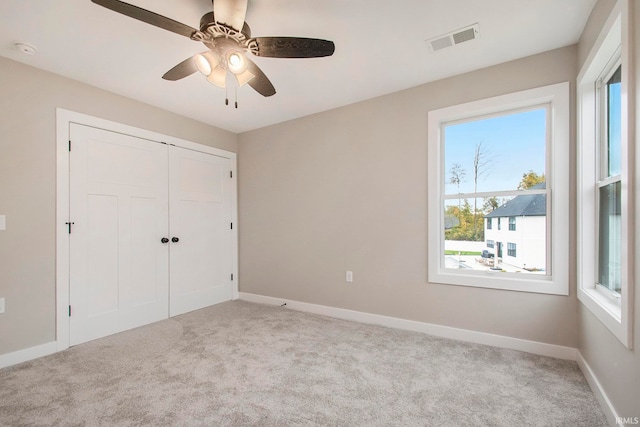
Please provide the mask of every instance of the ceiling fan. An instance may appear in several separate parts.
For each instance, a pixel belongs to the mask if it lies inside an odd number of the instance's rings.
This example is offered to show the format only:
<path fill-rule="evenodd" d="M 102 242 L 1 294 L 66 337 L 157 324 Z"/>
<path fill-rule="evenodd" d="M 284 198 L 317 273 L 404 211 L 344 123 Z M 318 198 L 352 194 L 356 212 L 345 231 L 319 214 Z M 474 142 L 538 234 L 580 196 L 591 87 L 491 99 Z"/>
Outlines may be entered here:
<path fill-rule="evenodd" d="M 235 77 L 238 87 L 247 84 L 266 98 L 276 93 L 274 86 L 258 66 L 247 57 L 247 53 L 262 57 L 283 58 L 310 58 L 330 56 L 334 53 L 335 47 L 334 42 L 320 39 L 293 37 L 251 37 L 251 31 L 245 20 L 248 0 L 213 0 L 213 10 L 202 16 L 199 30 L 158 14 L 118 0 L 90 0 L 94 3 L 130 17 L 203 43 L 209 50 L 188 58 L 178 64 L 163 75 L 162 79 L 176 81 L 199 71 L 206 76 L 209 82 L 225 89 L 228 72 Z"/>

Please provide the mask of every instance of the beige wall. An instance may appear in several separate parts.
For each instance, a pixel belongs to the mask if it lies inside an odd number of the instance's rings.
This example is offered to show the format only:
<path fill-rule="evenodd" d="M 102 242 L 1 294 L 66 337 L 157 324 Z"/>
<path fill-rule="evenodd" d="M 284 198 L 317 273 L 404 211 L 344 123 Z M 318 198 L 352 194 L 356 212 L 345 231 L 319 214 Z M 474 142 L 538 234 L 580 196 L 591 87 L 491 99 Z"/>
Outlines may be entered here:
<path fill-rule="evenodd" d="M 242 134 L 239 139 L 240 291 L 331 306 L 573 347 L 577 345 L 577 332 L 575 273 L 570 278 L 571 296 L 556 296 L 434 284 L 427 281 L 427 114 L 430 110 L 474 100 L 565 81 L 575 82 L 577 47 L 572 46 L 435 82 L 345 107 Z M 572 132 L 570 159 L 564 160 L 575 176 L 575 146 Z M 345 284 L 345 269 L 354 271 L 354 283 Z M 575 249 L 569 255 L 571 272 L 575 270 Z M 570 214 L 575 215 L 575 205 L 572 201 Z M 572 228 L 571 239 L 576 239 Z"/>
<path fill-rule="evenodd" d="M 0 57 L 0 214 L 7 216 L 7 230 L 0 232 L 0 297 L 6 298 L 6 313 L 0 315 L 0 355 L 50 342 L 55 340 L 55 237 L 56 169 L 55 108 L 59 107 L 208 145 L 235 152 L 237 148 L 237 135 L 145 104 Z"/>
<path fill-rule="evenodd" d="M 586 24 L 578 44 L 578 64 L 581 66 L 584 62 L 599 34 L 601 29 L 617 1 L 618 0 L 598 0 L 595 5 Z"/>
<path fill-rule="evenodd" d="M 636 278 L 635 283 L 634 335 L 633 340 L 635 349 L 629 350 L 582 304 L 578 305 L 579 327 L 579 336 L 578 349 L 595 374 L 619 415 L 623 417 L 640 417 L 640 354 L 638 350 L 640 346 L 640 289 Z M 584 35 L 590 34 L 593 36 L 581 38 L 579 50 L 585 52 L 580 64 L 582 64 L 611 11 L 614 2 L 600 0 L 589 21 Z M 634 1 L 630 2 L 636 5 L 632 17 L 634 29 L 635 78 L 636 86 L 634 95 L 630 98 L 635 104 L 635 123 L 640 123 L 640 81 L 640 32 L 637 27 L 640 22 L 640 6 Z M 640 153 L 637 149 L 640 134 L 636 134 L 634 146 L 635 152 L 635 161 L 631 161 L 632 166 L 636 168 L 635 175 L 636 188 L 635 193 L 637 198 L 640 185 L 640 175 L 637 167 L 640 163 Z M 636 228 L 635 255 L 636 277 L 640 275 L 640 237 Z M 640 208 L 631 213 L 635 216 L 635 225 L 640 224 Z M 639 201 L 636 197 L 636 208 Z"/>

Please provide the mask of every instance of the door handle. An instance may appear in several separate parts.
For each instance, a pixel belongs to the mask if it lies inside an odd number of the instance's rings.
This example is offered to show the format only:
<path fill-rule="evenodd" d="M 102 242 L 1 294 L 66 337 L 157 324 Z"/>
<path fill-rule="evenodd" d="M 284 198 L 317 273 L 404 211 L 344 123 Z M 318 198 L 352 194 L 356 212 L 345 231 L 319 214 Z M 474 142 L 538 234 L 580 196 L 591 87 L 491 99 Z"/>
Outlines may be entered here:
<path fill-rule="evenodd" d="M 174 237 L 170 240 L 174 243 L 175 243 L 179 242 L 179 238 L 178 237 Z"/>
<path fill-rule="evenodd" d="M 164 237 L 161 239 L 161 243 L 165 244 L 169 242 L 169 239 L 165 237 Z"/>

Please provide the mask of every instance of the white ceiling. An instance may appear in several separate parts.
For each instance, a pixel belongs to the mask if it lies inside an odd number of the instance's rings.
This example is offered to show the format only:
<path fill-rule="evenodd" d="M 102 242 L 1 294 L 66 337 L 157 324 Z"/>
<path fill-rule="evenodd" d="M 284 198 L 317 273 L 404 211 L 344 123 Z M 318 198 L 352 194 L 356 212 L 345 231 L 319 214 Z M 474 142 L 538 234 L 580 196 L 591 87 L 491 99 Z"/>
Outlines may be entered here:
<path fill-rule="evenodd" d="M 253 58 L 273 83 L 277 94 L 266 99 L 247 86 L 238 89 L 239 109 L 233 109 L 233 89 L 229 92 L 230 106 L 224 106 L 225 90 L 211 85 L 198 73 L 176 82 L 164 81 L 161 76 L 180 61 L 205 49 L 202 44 L 95 5 L 89 0 L 0 0 L 0 55 L 39 68 L 83 82 L 234 132 L 242 132 L 349 104 L 447 77 L 576 43 L 596 0 L 321 0 L 249 0 L 247 19 L 254 36 L 292 36 L 321 38 L 334 41 L 337 49 L 332 57 L 311 59 Z M 128 0 L 133 4 L 197 28 L 201 16 L 212 8 L 210 0 Z M 479 39 L 433 53 L 429 52 L 425 40 L 478 22 L 480 31 Z M 37 55 L 27 56 L 13 46 L 17 42 L 26 42 L 37 47 Z"/>

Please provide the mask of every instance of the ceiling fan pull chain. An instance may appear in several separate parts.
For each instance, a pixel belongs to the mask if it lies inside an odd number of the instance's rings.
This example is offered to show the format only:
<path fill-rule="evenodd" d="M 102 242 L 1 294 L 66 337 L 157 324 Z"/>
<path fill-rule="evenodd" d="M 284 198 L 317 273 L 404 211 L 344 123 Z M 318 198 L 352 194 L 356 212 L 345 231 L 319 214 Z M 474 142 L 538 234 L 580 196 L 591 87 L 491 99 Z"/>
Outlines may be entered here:
<path fill-rule="evenodd" d="M 225 86 L 225 105 L 228 105 L 229 104 L 228 95 L 228 89 L 226 85 Z"/>
<path fill-rule="evenodd" d="M 238 85 L 234 86 L 235 94 L 235 107 L 237 110 L 238 106 L 238 95 L 237 86 Z"/>

